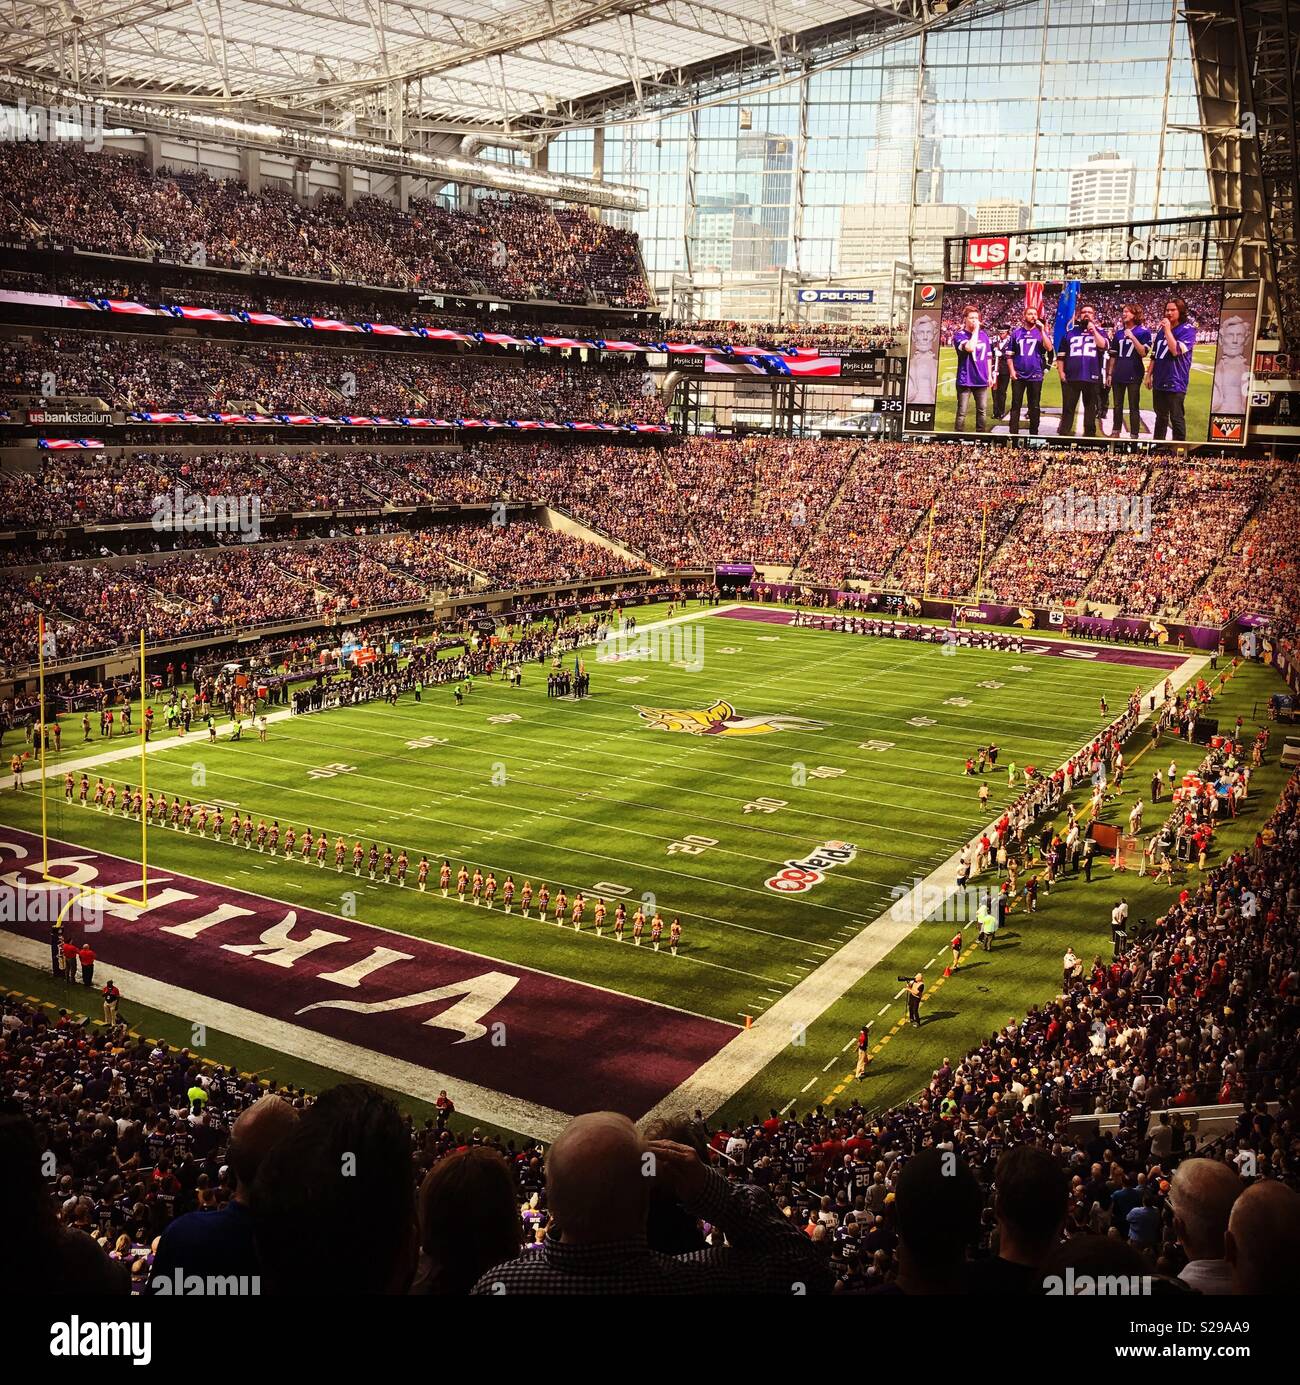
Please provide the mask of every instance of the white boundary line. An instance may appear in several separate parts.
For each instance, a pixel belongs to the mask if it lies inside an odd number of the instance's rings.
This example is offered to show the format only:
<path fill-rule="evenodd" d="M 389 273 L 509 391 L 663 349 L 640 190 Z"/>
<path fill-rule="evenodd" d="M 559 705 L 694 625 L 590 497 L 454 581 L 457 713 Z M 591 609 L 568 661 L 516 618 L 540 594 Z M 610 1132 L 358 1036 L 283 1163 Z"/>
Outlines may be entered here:
<path fill-rule="evenodd" d="M 473 1120 L 486 1121 L 533 1138 L 551 1141 L 571 1118 L 563 1112 L 516 1098 L 418 1064 L 412 1063 L 188 990 L 115 967 L 111 971 L 128 1003 L 134 1000 L 194 1024 L 202 1024 L 296 1058 L 433 1103 L 441 1090 L 454 1090 L 457 1112 Z M 0 930 L 0 956 L 48 972 L 49 946 Z"/>
<path fill-rule="evenodd" d="M 836 953 L 792 987 L 790 991 L 758 1017 L 647 1114 L 644 1121 L 675 1117 L 698 1108 L 709 1117 L 781 1054 L 795 1035 L 805 1031 L 920 925 L 925 892 L 937 890 L 947 893 L 956 888 L 957 867 L 962 848 L 958 848 L 947 860 L 864 927 Z M 1166 676 L 1177 691 L 1209 665 L 1208 655 L 1189 656 L 1176 670 L 1161 670 L 1161 678 L 1143 693 L 1142 702 L 1161 692 Z M 1146 723 L 1152 714 L 1148 711 L 1139 716 L 1137 727 Z M 984 830 L 991 831 L 996 818 Z"/>

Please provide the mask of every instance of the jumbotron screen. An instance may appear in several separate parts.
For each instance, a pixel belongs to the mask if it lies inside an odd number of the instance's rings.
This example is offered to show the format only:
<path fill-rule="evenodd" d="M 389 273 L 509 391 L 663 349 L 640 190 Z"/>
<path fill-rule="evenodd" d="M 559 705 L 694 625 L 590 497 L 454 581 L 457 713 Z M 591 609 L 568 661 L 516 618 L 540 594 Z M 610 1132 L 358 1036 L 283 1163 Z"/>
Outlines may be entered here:
<path fill-rule="evenodd" d="M 1208 280 L 1170 283 L 1143 281 L 984 284 L 918 283 L 913 290 L 904 420 L 905 431 L 919 433 L 1045 436 L 1108 442 L 1124 439 L 1244 444 L 1260 292 L 1257 280 Z"/>

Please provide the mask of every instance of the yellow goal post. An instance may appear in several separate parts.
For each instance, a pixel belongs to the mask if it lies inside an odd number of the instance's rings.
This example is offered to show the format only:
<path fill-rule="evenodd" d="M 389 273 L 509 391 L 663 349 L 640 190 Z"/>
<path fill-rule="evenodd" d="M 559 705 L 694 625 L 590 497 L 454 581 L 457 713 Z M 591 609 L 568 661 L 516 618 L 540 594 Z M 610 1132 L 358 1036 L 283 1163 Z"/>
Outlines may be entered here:
<path fill-rule="evenodd" d="M 142 811 L 140 823 L 140 866 L 139 895 L 135 896 L 104 886 L 75 884 L 51 873 L 48 824 L 47 731 L 46 725 L 45 666 L 47 654 L 57 654 L 53 634 L 47 631 L 45 616 L 42 612 L 38 617 L 38 714 L 37 737 L 39 757 L 39 778 L 41 849 L 41 877 L 43 881 L 65 885 L 78 891 L 68 905 L 90 893 L 121 904 L 137 907 L 147 906 L 149 897 L 148 852 L 148 816 Z M 147 793 L 146 708 L 146 688 L 145 635 L 142 629 L 139 636 L 139 715 L 138 719 L 139 781 L 142 798 Z"/>

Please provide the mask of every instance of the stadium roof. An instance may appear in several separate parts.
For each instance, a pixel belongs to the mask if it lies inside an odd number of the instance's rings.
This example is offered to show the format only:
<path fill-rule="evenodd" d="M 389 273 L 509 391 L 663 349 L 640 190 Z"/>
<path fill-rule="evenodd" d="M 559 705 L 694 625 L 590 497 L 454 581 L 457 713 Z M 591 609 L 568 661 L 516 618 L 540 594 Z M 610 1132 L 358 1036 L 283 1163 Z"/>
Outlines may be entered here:
<path fill-rule="evenodd" d="M 34 76 L 66 82 L 86 93 L 136 94 L 212 110 L 272 111 L 350 132 L 363 130 L 405 143 L 414 133 L 501 130 L 524 133 L 572 121 L 579 110 L 596 110 L 603 95 L 639 103 L 658 90 L 683 87 L 684 71 L 728 54 L 752 53 L 782 60 L 804 52 L 809 36 L 824 37 L 842 28 L 887 30 L 945 16 L 961 0 L 809 0 L 793 9 L 774 0 L 0 0 L 0 70 L 11 78 Z"/>

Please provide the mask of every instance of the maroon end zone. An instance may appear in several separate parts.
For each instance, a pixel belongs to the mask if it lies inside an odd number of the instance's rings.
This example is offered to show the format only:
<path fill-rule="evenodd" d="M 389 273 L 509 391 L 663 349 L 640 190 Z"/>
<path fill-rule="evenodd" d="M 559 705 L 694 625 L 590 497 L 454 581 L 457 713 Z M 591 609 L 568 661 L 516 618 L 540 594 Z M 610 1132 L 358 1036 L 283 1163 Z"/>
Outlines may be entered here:
<path fill-rule="evenodd" d="M 129 923 L 106 908 L 103 929 L 89 937 L 97 954 L 96 981 L 108 980 L 115 966 L 567 1114 L 608 1108 L 638 1119 L 736 1035 L 735 1026 L 361 923 L 169 872 L 150 879 L 151 905 Z M 128 860 L 51 840 L 50 874 L 78 883 L 139 893 L 138 866 Z M 0 829 L 0 880 L 17 889 L 46 888 L 40 879 L 41 839 L 12 827 Z M 47 943 L 48 922 L 11 924 L 12 932 Z"/>

